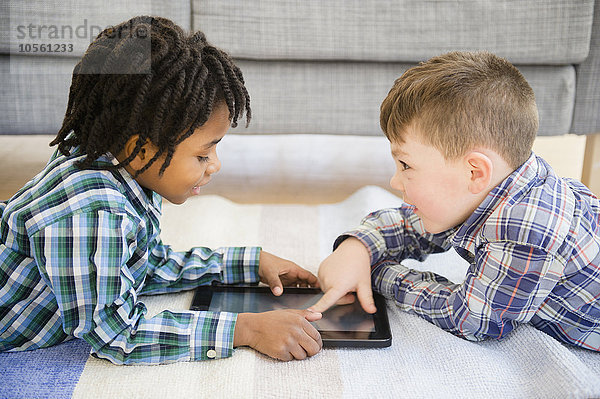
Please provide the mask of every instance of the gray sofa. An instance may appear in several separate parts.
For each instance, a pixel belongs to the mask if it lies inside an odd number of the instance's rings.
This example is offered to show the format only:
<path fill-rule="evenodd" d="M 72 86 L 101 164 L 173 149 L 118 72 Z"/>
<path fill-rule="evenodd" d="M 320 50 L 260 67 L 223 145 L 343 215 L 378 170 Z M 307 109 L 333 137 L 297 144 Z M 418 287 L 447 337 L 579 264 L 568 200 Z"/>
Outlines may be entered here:
<path fill-rule="evenodd" d="M 434 55 L 453 50 L 488 50 L 508 59 L 518 66 L 534 89 L 540 112 L 540 135 L 589 134 L 583 177 L 585 183 L 600 193 L 600 140 L 595 133 L 600 132 L 600 7 L 592 0 L 566 1 L 535 0 L 529 1 L 496 0 L 443 2 L 431 0 L 376 1 L 342 0 L 267 1 L 251 0 L 228 2 L 210 0 L 69 2 L 35 0 L 2 2 L 3 34 L 0 43 L 0 134 L 56 134 L 65 112 L 72 68 L 91 40 L 100 29 L 139 14 L 161 15 L 173 19 L 184 28 L 204 31 L 211 42 L 229 52 L 238 62 L 244 74 L 252 100 L 253 118 L 249 128 L 237 127 L 227 147 L 229 167 L 223 170 L 222 182 L 209 188 L 215 193 L 232 186 L 250 195 L 248 186 L 264 187 L 276 180 L 287 182 L 283 187 L 298 195 L 307 185 L 333 189 L 340 179 L 353 179 L 357 186 L 368 183 L 385 184 L 390 175 L 381 170 L 391 168 L 379 155 L 364 151 L 370 137 L 382 137 L 378 124 L 379 105 L 396 78 L 409 67 Z M 40 53 L 22 52 L 27 44 L 41 43 L 40 37 L 48 34 L 50 25 L 73 28 L 74 34 L 70 38 L 68 29 L 52 43 L 72 43 L 73 52 Z M 343 174 L 342 161 L 359 166 L 360 173 Z"/>

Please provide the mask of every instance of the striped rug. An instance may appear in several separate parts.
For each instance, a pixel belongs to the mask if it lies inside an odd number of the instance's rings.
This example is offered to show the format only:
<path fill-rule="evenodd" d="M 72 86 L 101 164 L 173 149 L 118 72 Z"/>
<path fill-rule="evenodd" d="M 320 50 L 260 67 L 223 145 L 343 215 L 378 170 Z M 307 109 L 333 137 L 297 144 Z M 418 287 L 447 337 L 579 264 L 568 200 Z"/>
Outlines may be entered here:
<path fill-rule="evenodd" d="M 398 311 L 392 303 L 387 303 L 394 342 L 391 347 L 380 349 L 325 349 L 310 359 L 285 363 L 273 360 L 250 349 L 236 349 L 232 358 L 202 362 L 188 362 L 157 366 L 118 366 L 89 356 L 89 345 L 77 339 L 51 348 L 29 352 L 0 354 L 0 398 L 373 398 L 385 397 L 404 398 L 456 397 L 467 398 L 497 397 L 508 398 L 579 398 L 600 397 L 600 354 L 569 348 L 527 325 L 519 327 L 504 340 L 475 343 L 460 339 L 439 329 L 416 316 Z M 264 249 L 291 260 L 315 272 L 320 261 L 330 253 L 333 240 L 340 232 L 353 227 L 370 211 L 399 204 L 398 198 L 379 188 L 368 186 L 341 203 L 315 206 L 266 204 L 240 205 L 216 196 L 197 197 L 180 206 L 164 205 L 162 239 L 177 249 L 187 249 L 194 244 L 213 247 L 224 246 L 261 245 Z M 410 262 L 410 267 L 434 271 L 454 281 L 461 281 L 467 266 L 456 254 L 432 255 L 425 264 Z M 192 296 L 190 292 L 143 298 L 153 315 L 164 309 L 188 309 Z"/>

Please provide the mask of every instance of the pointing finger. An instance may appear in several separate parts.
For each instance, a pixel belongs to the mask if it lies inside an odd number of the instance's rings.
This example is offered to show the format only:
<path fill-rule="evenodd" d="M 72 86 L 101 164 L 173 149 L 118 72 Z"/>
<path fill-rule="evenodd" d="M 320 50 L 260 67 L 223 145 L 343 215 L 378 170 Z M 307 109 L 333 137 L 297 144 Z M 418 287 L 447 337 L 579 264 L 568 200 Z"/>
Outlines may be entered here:
<path fill-rule="evenodd" d="M 322 313 L 329 308 L 337 303 L 341 298 L 345 296 L 346 292 L 341 292 L 335 289 L 330 289 L 329 291 L 325 292 L 319 301 L 314 305 L 309 308 L 308 309 L 314 312 Z"/>

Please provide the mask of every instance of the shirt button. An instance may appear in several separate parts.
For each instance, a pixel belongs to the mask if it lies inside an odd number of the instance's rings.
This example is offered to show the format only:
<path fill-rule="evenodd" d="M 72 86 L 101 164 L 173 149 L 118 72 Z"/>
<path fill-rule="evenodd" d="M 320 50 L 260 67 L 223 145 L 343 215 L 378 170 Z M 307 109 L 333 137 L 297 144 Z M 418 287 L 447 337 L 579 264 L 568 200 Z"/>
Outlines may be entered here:
<path fill-rule="evenodd" d="M 217 354 L 215 350 L 213 349 L 211 349 L 207 351 L 206 356 L 211 359 L 213 359 L 215 358 Z"/>

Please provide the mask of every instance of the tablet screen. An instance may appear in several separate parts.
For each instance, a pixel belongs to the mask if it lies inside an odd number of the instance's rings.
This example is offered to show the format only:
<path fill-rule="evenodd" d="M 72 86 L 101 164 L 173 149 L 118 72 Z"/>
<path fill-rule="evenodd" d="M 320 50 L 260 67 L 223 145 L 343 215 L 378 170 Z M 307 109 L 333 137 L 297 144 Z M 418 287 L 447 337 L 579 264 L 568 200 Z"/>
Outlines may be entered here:
<path fill-rule="evenodd" d="M 216 284 L 209 286 L 202 286 L 197 288 L 190 308 L 194 310 L 205 311 L 244 313 L 258 313 L 282 309 L 305 309 L 316 303 L 323 294 L 319 288 L 304 288 L 286 287 L 283 294 L 278 297 L 273 295 L 268 286 L 237 286 Z M 322 319 L 313 323 L 316 329 L 320 332 L 324 347 L 386 347 L 391 345 L 391 333 L 387 316 L 385 300 L 380 294 L 374 293 L 374 300 L 378 311 L 374 314 L 368 314 L 363 310 L 358 301 L 348 305 L 335 306 L 324 312 Z"/>
<path fill-rule="evenodd" d="M 260 292 L 252 291 L 248 292 L 214 291 L 208 311 L 227 311 L 240 313 L 247 312 L 256 313 L 280 309 L 305 309 L 315 304 L 323 294 L 298 294 L 290 293 L 277 297 L 269 292 Z M 320 331 L 348 331 L 371 332 L 376 331 L 372 315 L 364 312 L 357 300 L 353 304 L 334 306 L 323 313 L 322 319 L 312 323 Z"/>

